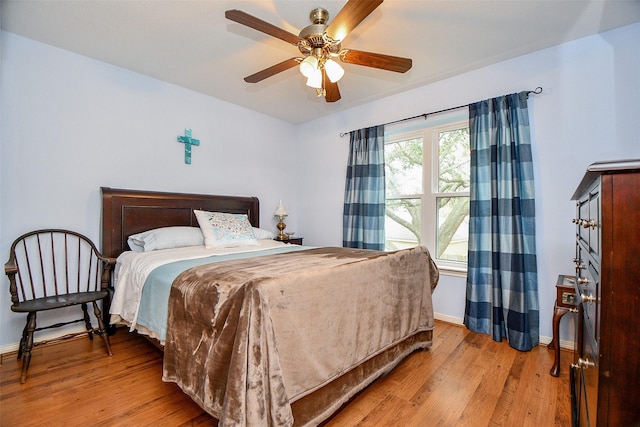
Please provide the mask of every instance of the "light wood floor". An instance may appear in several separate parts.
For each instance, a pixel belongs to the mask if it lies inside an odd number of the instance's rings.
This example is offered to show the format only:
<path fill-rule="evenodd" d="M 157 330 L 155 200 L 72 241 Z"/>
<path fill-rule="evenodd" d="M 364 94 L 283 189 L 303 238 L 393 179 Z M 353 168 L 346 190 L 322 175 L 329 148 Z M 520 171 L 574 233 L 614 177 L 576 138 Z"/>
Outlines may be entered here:
<path fill-rule="evenodd" d="M 563 350 L 561 375 L 558 379 L 549 375 L 554 353 L 542 345 L 526 354 L 512 349 L 505 343 L 496 343 L 488 336 L 471 333 L 460 326 L 437 321 L 433 345 L 429 350 L 415 352 L 392 371 L 361 392 L 327 422 L 326 426 L 336 427 L 353 426 L 566 426 L 570 425 L 570 400 L 567 369 L 572 354 Z M 113 357 L 107 357 L 100 338 L 90 342 L 86 337 L 36 348 L 33 355 L 27 383 L 19 384 L 20 364 L 13 354 L 4 354 L 0 370 L 0 426 L 141 426 L 145 425 L 180 426 L 217 425 L 215 421 L 188 398 L 175 385 L 161 382 L 161 352 L 141 337 L 119 330 L 111 339 Z"/>

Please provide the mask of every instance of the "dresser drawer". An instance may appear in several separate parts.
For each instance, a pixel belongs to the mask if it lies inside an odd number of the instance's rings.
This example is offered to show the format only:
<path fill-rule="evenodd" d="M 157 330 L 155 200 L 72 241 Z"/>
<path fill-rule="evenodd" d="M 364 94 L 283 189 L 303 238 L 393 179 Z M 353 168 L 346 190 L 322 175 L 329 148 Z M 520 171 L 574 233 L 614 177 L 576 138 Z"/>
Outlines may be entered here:
<path fill-rule="evenodd" d="M 598 386 L 599 378 L 599 367 L 595 349 L 595 343 L 586 336 L 582 343 L 582 348 L 578 350 L 579 357 L 577 373 L 579 377 L 578 386 L 580 389 L 578 407 L 578 411 L 580 415 L 580 427 L 585 426 L 595 426 L 597 417 Z"/>
<path fill-rule="evenodd" d="M 577 238 L 585 247 L 589 248 L 589 228 L 584 228 L 583 221 L 589 218 L 589 199 L 588 197 L 577 202 Z"/>
<path fill-rule="evenodd" d="M 577 240 L 588 250 L 589 254 L 599 262 L 600 258 L 600 196 L 599 187 L 591 189 L 585 197 L 577 202 L 577 219 L 575 220 L 577 227 Z"/>
<path fill-rule="evenodd" d="M 584 258 L 580 256 L 578 258 L 578 268 L 576 268 L 576 283 L 577 299 L 582 308 L 581 309 L 584 319 L 584 334 L 588 336 L 593 341 L 594 353 L 598 354 L 597 344 L 599 341 L 599 325 L 600 303 L 600 278 L 597 266 L 590 257 Z M 581 247 L 578 253 L 583 254 Z"/>
<path fill-rule="evenodd" d="M 576 279 L 583 277 L 589 274 L 595 278 L 597 278 L 600 274 L 600 263 L 598 259 L 590 255 L 590 252 L 586 246 L 580 242 L 576 246 L 576 257 L 575 261 L 576 273 Z M 583 281 L 578 280 L 578 284 Z"/>
<path fill-rule="evenodd" d="M 590 193 L 588 223 L 589 247 L 591 255 L 600 261 L 600 225 L 599 221 L 600 215 L 600 196 L 599 192 L 595 193 Z"/>

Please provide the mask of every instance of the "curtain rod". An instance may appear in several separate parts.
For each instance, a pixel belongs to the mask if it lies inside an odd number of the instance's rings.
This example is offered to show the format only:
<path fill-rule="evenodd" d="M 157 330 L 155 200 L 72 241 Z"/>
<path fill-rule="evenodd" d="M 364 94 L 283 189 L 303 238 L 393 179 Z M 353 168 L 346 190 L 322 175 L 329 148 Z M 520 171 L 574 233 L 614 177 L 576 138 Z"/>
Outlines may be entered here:
<path fill-rule="evenodd" d="M 471 104 L 466 104 L 458 106 L 440 110 L 428 113 L 425 113 L 418 115 L 389 122 L 383 124 L 384 126 L 398 123 L 419 118 L 422 117 L 426 120 L 428 116 L 436 114 L 450 111 L 466 107 Z M 542 87 L 538 87 L 533 90 L 527 91 L 527 95 L 532 94 L 540 94 L 544 91 Z M 349 134 L 354 131 L 344 132 L 340 133 L 340 137 L 342 137 Z"/>

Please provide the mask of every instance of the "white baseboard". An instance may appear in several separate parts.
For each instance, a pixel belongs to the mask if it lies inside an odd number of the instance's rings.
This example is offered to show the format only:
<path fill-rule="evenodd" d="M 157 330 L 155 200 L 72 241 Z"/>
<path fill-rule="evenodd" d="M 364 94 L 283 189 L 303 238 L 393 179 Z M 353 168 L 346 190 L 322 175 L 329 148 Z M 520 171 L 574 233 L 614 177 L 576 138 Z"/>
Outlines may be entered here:
<path fill-rule="evenodd" d="M 69 334 L 82 332 L 86 331 L 85 325 L 79 326 L 77 325 L 73 327 L 69 327 L 55 331 L 51 331 L 47 333 L 36 333 L 35 337 L 35 341 L 47 341 L 54 340 Z M 0 355 L 13 352 L 17 352 L 19 347 L 19 342 L 16 342 L 0 346 Z"/>
<path fill-rule="evenodd" d="M 461 318 L 456 317 L 439 313 L 435 312 L 433 317 L 437 320 L 443 321 L 449 323 L 459 325 L 463 325 L 463 319 Z"/>
<path fill-rule="evenodd" d="M 460 325 L 464 325 L 462 318 L 447 315 L 439 313 L 434 313 L 434 318 L 438 320 L 453 324 Z M 573 341 L 560 340 L 560 348 L 572 351 L 575 349 Z M 552 337 L 540 336 L 539 339 L 539 345 L 548 345 L 552 341 Z"/>
<path fill-rule="evenodd" d="M 84 326 L 80 326 L 69 330 L 55 332 L 51 332 L 48 334 L 42 335 L 38 335 L 37 339 L 38 341 L 47 340 L 52 340 L 63 336 L 70 333 L 81 332 L 85 330 Z M 439 313 L 434 313 L 435 319 L 449 323 L 459 325 L 463 325 L 463 319 L 461 318 Z M 17 342 L 1 346 L 0 347 L 0 355 L 7 353 L 18 351 L 19 342 Z M 574 351 L 574 342 L 572 341 L 560 340 L 560 348 Z M 539 336 L 540 345 L 548 345 L 553 338 L 544 336 Z"/>
<path fill-rule="evenodd" d="M 0 355 L 17 351 L 19 343 L 12 343 L 2 346 L 0 346 Z"/>

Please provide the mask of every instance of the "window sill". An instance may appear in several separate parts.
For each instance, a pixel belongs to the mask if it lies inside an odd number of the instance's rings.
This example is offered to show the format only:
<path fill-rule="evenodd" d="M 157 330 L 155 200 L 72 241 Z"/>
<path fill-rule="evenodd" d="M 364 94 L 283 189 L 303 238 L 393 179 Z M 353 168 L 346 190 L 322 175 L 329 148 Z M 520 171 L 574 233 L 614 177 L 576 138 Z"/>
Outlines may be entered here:
<path fill-rule="evenodd" d="M 448 265 L 438 265 L 439 270 L 441 275 L 445 275 L 449 276 L 465 278 L 467 277 L 467 269 L 464 267 L 455 267 Z"/>

